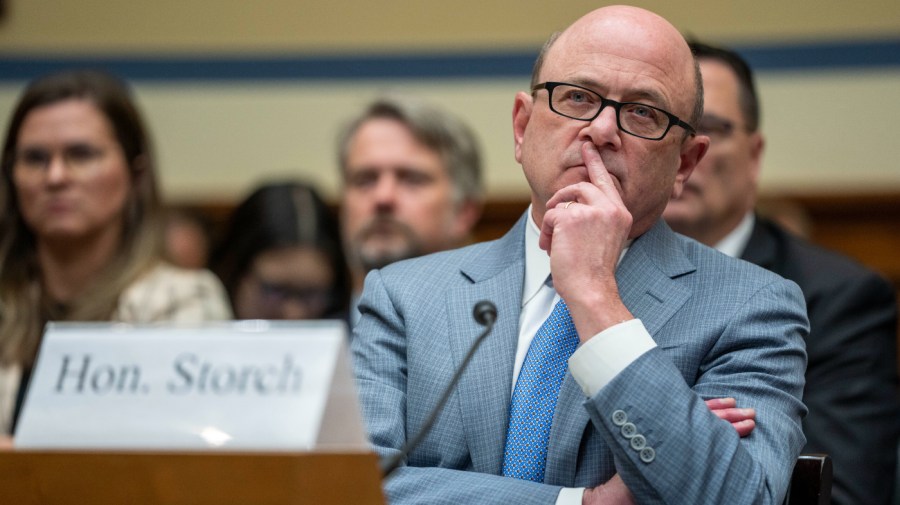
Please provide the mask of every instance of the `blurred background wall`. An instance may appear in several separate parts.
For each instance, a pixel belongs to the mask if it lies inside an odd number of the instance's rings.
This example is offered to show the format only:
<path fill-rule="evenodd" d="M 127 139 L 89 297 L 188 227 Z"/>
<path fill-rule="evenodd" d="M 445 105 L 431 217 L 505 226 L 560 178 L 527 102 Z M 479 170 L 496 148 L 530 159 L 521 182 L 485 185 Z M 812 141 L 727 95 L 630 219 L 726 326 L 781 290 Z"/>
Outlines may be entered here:
<path fill-rule="evenodd" d="M 488 193 L 492 199 L 524 199 L 528 189 L 513 158 L 510 122 L 513 93 L 527 86 L 533 56 L 548 35 L 601 3 L 581 0 L 456 0 L 452 2 L 427 0 L 203 0 L 0 0 L 0 124 L 4 128 L 18 94 L 27 81 L 52 69 L 77 65 L 107 68 L 131 81 L 155 138 L 166 198 L 176 202 L 223 202 L 239 198 L 264 177 L 295 174 L 317 183 L 333 199 L 337 186 L 334 140 L 338 128 L 367 101 L 382 92 L 411 93 L 454 110 L 478 130 L 486 156 Z M 900 138 L 900 3 L 896 0 L 839 1 L 823 0 L 731 2 L 716 0 L 636 1 L 666 17 L 688 35 L 737 48 L 756 66 L 763 105 L 763 128 L 769 138 L 762 185 L 766 194 L 900 193 Z"/>
<path fill-rule="evenodd" d="M 234 203 L 264 179 L 289 176 L 313 181 L 333 203 L 338 189 L 334 139 L 340 127 L 369 100 L 384 92 L 413 94 L 455 111 L 472 125 L 480 136 L 485 156 L 488 205 L 475 239 L 493 238 L 502 233 L 527 205 L 528 189 L 512 154 L 511 113 L 513 94 L 527 87 L 534 56 L 549 34 L 603 3 L 578 0 L 559 2 L 543 0 L 255 0 L 0 0 L 0 124 L 5 132 L 10 110 L 23 86 L 31 79 L 55 69 L 80 66 L 104 68 L 130 81 L 153 131 L 167 202 L 199 209 L 221 223 Z M 648 0 L 635 3 L 660 13 L 685 33 L 708 42 L 729 45 L 745 55 L 757 71 L 767 145 L 762 181 L 763 209 L 797 223 L 812 240 L 840 250 L 887 274 L 900 289 L 900 42 L 900 0 L 759 0 L 752 2 L 709 0 Z"/>

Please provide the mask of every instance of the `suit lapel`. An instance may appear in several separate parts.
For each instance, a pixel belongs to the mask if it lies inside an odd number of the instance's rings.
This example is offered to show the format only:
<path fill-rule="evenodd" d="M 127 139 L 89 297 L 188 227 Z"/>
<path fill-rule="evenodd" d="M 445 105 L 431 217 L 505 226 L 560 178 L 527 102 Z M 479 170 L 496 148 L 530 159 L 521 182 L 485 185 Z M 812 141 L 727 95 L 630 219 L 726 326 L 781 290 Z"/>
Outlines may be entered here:
<path fill-rule="evenodd" d="M 635 241 L 619 267 L 616 275 L 621 297 L 624 303 L 635 317 L 640 319 L 649 333 L 659 345 L 664 337 L 658 334 L 663 325 L 678 311 L 691 295 L 690 291 L 673 281 L 678 277 L 692 272 L 697 269 L 686 256 L 677 237 L 661 219 L 656 225 Z"/>
<path fill-rule="evenodd" d="M 517 343 L 524 274 L 524 222 L 521 218 L 509 233 L 463 267 L 461 272 L 473 283 L 454 289 L 448 294 L 447 305 L 450 314 L 454 313 L 454 307 L 473 307 L 478 301 L 489 300 L 497 306 L 498 318 L 492 333 L 486 338 L 461 377 L 456 393 L 474 471 L 499 475 L 501 470 L 512 383 L 512 375 Z M 450 317 L 450 345 L 455 366 L 459 367 L 462 359 L 483 329 L 471 318 Z"/>
<path fill-rule="evenodd" d="M 692 272 L 696 267 L 686 258 L 675 234 L 660 220 L 653 228 L 633 242 L 631 247 L 619 266 L 616 275 L 622 300 L 636 318 L 640 318 L 652 337 L 658 342 L 663 338 L 658 333 L 667 320 L 690 298 L 690 292 L 674 282 L 673 278 Z M 579 451 L 589 418 L 583 404 L 585 398 L 580 386 L 568 372 L 561 389 L 551 432 L 547 471 L 545 482 L 561 485 L 573 485 L 576 476 Z"/>

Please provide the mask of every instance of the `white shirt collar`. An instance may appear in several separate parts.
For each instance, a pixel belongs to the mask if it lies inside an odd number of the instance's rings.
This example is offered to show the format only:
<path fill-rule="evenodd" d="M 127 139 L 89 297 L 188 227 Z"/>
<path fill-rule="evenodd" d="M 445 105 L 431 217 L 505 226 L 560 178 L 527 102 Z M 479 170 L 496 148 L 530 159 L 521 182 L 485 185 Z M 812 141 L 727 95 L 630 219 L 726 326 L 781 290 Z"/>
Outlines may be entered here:
<path fill-rule="evenodd" d="M 540 230 L 537 226 L 533 218 L 531 205 L 527 211 L 527 221 L 525 237 L 525 274 L 522 304 L 523 306 L 536 295 L 547 279 L 550 274 L 550 259 L 548 254 L 539 247 Z"/>
<path fill-rule="evenodd" d="M 749 211 L 744 217 L 737 227 L 733 230 L 713 247 L 728 256 L 739 258 L 743 253 L 750 239 L 755 221 L 755 217 L 753 211 Z"/>

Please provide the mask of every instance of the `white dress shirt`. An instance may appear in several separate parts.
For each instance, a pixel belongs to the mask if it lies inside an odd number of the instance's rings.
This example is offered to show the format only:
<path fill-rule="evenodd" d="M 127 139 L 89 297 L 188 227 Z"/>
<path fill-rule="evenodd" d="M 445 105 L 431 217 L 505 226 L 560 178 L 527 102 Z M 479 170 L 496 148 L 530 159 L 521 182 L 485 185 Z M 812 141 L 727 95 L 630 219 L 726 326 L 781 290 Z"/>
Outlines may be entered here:
<path fill-rule="evenodd" d="M 640 320 L 634 319 L 613 326 L 599 333 L 577 349 L 568 362 L 571 373 L 586 395 L 592 397 L 639 356 L 656 346 Z M 519 334 L 514 369 L 513 391 L 528 349 L 535 335 L 560 298 L 555 289 L 546 282 L 550 274 L 550 259 L 547 253 L 539 247 L 540 231 L 532 217 L 532 210 L 529 206 L 525 238 L 525 273 Z M 558 496 L 557 505 L 581 505 L 584 488 L 564 488 Z M 628 250 L 627 245 L 620 257 L 620 262 Z"/>
<path fill-rule="evenodd" d="M 749 211 L 735 229 L 725 236 L 721 241 L 714 245 L 714 248 L 731 257 L 740 258 L 744 251 L 750 239 L 755 222 L 755 216 L 753 211 Z"/>

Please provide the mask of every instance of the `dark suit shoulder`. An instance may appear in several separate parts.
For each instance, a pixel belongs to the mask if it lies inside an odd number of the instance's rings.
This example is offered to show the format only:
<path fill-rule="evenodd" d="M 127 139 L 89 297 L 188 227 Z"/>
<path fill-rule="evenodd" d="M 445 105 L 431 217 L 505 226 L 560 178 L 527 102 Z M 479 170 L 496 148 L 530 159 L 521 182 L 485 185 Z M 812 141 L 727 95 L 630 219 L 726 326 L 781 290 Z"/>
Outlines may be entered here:
<path fill-rule="evenodd" d="M 803 290 L 808 303 L 819 297 L 837 293 L 843 293 L 847 290 L 864 289 L 868 294 L 867 298 L 893 299 L 893 289 L 890 283 L 877 273 L 854 260 L 839 253 L 811 243 L 804 239 L 786 231 L 770 221 L 759 218 L 747 247 L 743 258 L 773 271 L 797 283 Z"/>
<path fill-rule="evenodd" d="M 706 282 L 712 282 L 719 285 L 726 284 L 730 286 L 741 286 L 745 287 L 766 285 L 775 282 L 783 282 L 783 276 L 776 275 L 772 271 L 752 263 L 734 258 L 688 237 L 678 234 L 680 245 L 686 257 L 695 264 L 703 266 L 697 270 L 696 275 Z"/>

